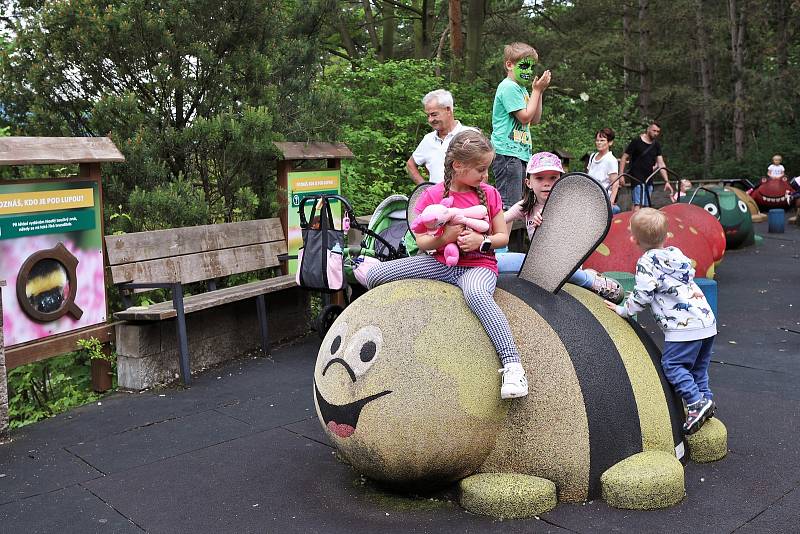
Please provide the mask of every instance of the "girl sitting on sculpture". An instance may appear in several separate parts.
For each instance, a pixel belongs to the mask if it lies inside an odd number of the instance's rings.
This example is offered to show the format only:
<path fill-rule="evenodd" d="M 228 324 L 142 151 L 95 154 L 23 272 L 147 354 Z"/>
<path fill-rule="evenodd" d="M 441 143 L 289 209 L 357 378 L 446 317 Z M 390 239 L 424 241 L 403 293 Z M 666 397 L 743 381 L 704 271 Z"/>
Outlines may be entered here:
<path fill-rule="evenodd" d="M 526 188 L 523 198 L 509 209 L 503 216 L 507 224 L 517 220 L 524 220 L 530 238 L 542 221 L 542 211 L 552 188 L 564 172 L 560 159 L 556 155 L 549 152 L 540 152 L 533 155 L 527 166 Z M 620 303 L 625 295 L 618 282 L 589 269 L 578 269 L 569 279 L 570 283 L 586 288 L 615 303 Z M 519 272 L 526 254 L 514 252 L 497 253 L 498 267 L 500 272 Z"/>
<path fill-rule="evenodd" d="M 434 236 L 426 232 L 414 233 L 420 250 L 432 250 L 434 254 L 422 254 L 376 265 L 368 271 L 366 278 L 369 289 L 393 281 L 412 278 L 432 279 L 456 285 L 462 289 L 467 304 L 480 321 L 492 342 L 503 366 L 500 370 L 503 376 L 500 395 L 504 399 L 523 397 L 528 394 L 528 384 L 507 318 L 493 299 L 498 273 L 494 249 L 507 246 L 509 235 L 502 208 L 502 201 L 498 191 L 486 183 L 489 168 L 494 158 L 494 148 L 481 133 L 467 130 L 458 134 L 452 139 L 445 157 L 444 181 L 428 188 L 414 206 L 418 214 L 431 204 L 439 204 L 444 198 L 452 198 L 452 205 L 457 208 L 469 208 L 482 205 L 487 209 L 490 226 L 487 232 L 482 234 L 460 224 L 442 226 Z M 456 243 L 461 253 L 455 265 L 447 265 L 444 250 L 449 243 Z"/>

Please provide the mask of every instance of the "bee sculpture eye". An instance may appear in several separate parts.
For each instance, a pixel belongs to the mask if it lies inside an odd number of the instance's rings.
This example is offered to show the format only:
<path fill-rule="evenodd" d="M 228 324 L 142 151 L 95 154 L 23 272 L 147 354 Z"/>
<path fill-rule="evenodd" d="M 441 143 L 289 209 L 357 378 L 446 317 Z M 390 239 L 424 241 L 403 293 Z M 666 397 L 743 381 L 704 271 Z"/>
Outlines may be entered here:
<path fill-rule="evenodd" d="M 337 335 L 332 342 L 330 350 L 331 355 L 335 354 L 339 349 L 341 347 L 342 339 L 341 335 Z"/>
<path fill-rule="evenodd" d="M 339 321 L 330 330 L 326 339 L 331 339 L 330 346 L 326 349 L 323 348 L 329 355 L 326 361 L 335 357 L 343 357 L 342 350 L 348 335 L 348 324 L 343 321 Z"/>
<path fill-rule="evenodd" d="M 370 325 L 362 328 L 355 332 L 348 342 L 347 347 L 344 351 L 344 359 L 352 368 L 357 377 L 362 375 L 367 372 L 378 359 L 383 343 L 383 338 L 381 330 L 376 326 Z"/>
<path fill-rule="evenodd" d="M 377 348 L 376 344 L 372 341 L 367 341 L 362 345 L 360 355 L 360 360 L 365 363 L 370 362 L 374 358 L 376 354 Z"/>

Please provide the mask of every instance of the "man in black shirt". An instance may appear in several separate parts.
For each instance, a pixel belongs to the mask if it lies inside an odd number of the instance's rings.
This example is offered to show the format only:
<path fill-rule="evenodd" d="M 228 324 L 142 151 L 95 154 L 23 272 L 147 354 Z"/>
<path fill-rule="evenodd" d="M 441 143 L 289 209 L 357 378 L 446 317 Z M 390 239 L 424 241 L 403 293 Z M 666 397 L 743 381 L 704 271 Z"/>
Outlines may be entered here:
<path fill-rule="evenodd" d="M 656 168 L 660 168 L 660 173 L 665 182 L 664 189 L 672 195 L 673 189 L 669 181 L 669 176 L 665 169 L 665 163 L 661 151 L 661 147 L 657 140 L 661 132 L 660 126 L 654 121 L 649 124 L 645 132 L 633 139 L 626 148 L 619 163 L 619 174 L 622 175 L 628 162 L 630 162 L 629 174 L 639 180 L 633 183 L 632 197 L 633 211 L 637 211 L 641 206 L 650 206 L 650 198 L 653 188 L 652 182 L 647 183 L 647 190 L 644 189 L 645 181 L 653 172 Z"/>

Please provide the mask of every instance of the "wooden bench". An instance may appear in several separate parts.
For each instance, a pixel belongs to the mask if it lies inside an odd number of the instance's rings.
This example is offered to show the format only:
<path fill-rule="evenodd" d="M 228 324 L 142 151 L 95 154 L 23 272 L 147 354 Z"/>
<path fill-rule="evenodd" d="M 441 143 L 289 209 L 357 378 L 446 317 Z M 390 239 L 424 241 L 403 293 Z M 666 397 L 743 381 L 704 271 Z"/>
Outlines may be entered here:
<path fill-rule="evenodd" d="M 185 314 L 251 298 L 255 298 L 264 352 L 268 354 L 270 349 L 266 317 L 267 313 L 264 295 L 296 286 L 294 275 L 284 275 L 220 289 L 216 288 L 216 279 L 226 276 L 279 267 L 279 255 L 286 255 L 287 247 L 279 218 L 267 219 L 105 236 L 111 281 L 123 290 L 123 302 L 127 309 L 114 314 L 117 319 L 128 321 L 159 321 L 175 317 L 179 347 L 181 378 L 187 386 L 191 380 Z M 130 291 L 138 292 L 159 288 L 170 290 L 171 300 L 148 306 L 130 307 Z M 184 284 L 206 281 L 208 291 L 190 296 L 184 296 Z"/>

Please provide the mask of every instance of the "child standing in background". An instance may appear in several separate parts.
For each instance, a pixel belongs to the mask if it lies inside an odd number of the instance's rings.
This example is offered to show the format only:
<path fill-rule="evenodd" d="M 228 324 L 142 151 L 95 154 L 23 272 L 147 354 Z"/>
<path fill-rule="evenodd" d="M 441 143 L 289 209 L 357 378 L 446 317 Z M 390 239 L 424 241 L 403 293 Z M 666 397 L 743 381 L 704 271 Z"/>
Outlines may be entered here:
<path fill-rule="evenodd" d="M 686 193 L 691 189 L 693 185 L 691 181 L 687 179 L 680 179 L 679 184 L 678 190 L 672 195 L 672 202 L 680 202 L 682 198 L 687 197 Z"/>
<path fill-rule="evenodd" d="M 541 152 L 532 156 L 527 166 L 526 188 L 524 197 L 507 211 L 504 216 L 506 223 L 516 220 L 525 220 L 528 235 L 532 238 L 535 230 L 542 222 L 542 217 L 541 213 L 552 188 L 559 179 L 563 173 L 563 168 L 559 157 L 549 152 Z M 605 277 L 592 270 L 578 269 L 569 279 L 570 283 L 589 289 L 604 298 L 618 303 L 622 301 L 624 293 L 619 283 L 613 279 Z M 497 257 L 500 272 L 519 272 L 525 257 L 524 253 L 510 252 L 498 252 Z"/>
<path fill-rule="evenodd" d="M 703 293 L 694 281 L 694 270 L 689 259 L 676 247 L 664 247 L 668 226 L 666 215 L 662 212 L 651 208 L 642 208 L 630 218 L 632 239 L 644 253 L 637 262 L 634 291 L 622 307 L 606 300 L 606 306 L 623 317 L 629 317 L 650 306 L 653 317 L 665 333 L 665 340 L 661 363 L 666 378 L 687 404 L 687 417 L 683 429 L 686 434 L 694 434 L 716 410 L 709 384 L 708 371 L 714 339 L 717 332 L 716 319 Z"/>
<path fill-rule="evenodd" d="M 503 209 L 507 209 L 522 197 L 522 183 L 525 177 L 525 167 L 531 156 L 532 143 L 529 124 L 536 124 L 540 122 L 542 111 L 542 94 L 550 84 L 551 74 L 549 70 L 545 70 L 541 77 L 534 76 L 534 67 L 538 60 L 538 54 L 534 48 L 524 43 L 517 42 L 507 45 L 504 50 L 504 63 L 507 75 L 497 87 L 492 112 L 492 128 L 491 141 L 497 154 L 491 166 L 495 181 L 503 203 Z M 527 91 L 531 86 L 531 94 Z"/>
<path fill-rule="evenodd" d="M 772 164 L 768 168 L 767 174 L 770 179 L 781 179 L 785 177 L 785 169 L 782 163 L 782 156 L 779 154 L 775 154 L 772 158 Z"/>
<path fill-rule="evenodd" d="M 503 366 L 500 370 L 502 374 L 501 399 L 524 397 L 528 392 L 528 384 L 507 318 L 496 303 L 493 296 L 496 286 L 498 272 L 494 249 L 507 246 L 509 236 L 503 214 L 501 197 L 496 189 L 485 182 L 494 154 L 491 143 L 480 132 L 467 130 L 458 134 L 452 139 L 445 156 L 444 169 L 444 181 L 426 189 L 415 205 L 415 211 L 420 212 L 428 205 L 439 203 L 446 197 L 453 197 L 453 207 L 460 208 L 482 205 L 487 208 L 491 225 L 487 234 L 479 234 L 462 225 L 444 226 L 440 235 L 415 234 L 420 250 L 435 250 L 434 255 L 424 254 L 378 264 L 368 271 L 366 278 L 369 289 L 392 281 L 414 278 L 432 279 L 456 285 L 462 289 L 467 304 L 481 322 L 493 344 Z M 448 243 L 457 243 L 461 251 L 458 262 L 454 267 L 446 265 L 443 250 Z"/>

